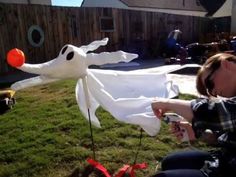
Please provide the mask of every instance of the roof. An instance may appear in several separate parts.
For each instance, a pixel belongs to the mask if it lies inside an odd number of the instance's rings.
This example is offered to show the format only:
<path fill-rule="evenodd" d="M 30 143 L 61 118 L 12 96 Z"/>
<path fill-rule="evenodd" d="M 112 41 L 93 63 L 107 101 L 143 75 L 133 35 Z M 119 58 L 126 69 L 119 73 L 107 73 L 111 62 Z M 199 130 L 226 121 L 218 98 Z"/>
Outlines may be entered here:
<path fill-rule="evenodd" d="M 205 8 L 201 5 L 200 0 L 83 0 L 81 7 L 102 7 L 117 8 L 135 10 L 166 13 L 171 14 L 183 15 L 205 17 L 208 12 Z M 226 0 L 226 1 L 222 6 L 212 17 L 224 17 L 231 16 L 232 8 L 232 0 Z"/>
<path fill-rule="evenodd" d="M 206 12 L 206 11 L 201 5 L 197 5 L 196 1 L 194 0 L 186 0 L 188 1 L 182 0 L 145 0 L 119 0 L 128 6 L 129 7 L 147 8 L 152 8 L 165 9 L 186 10 L 201 11 Z"/>

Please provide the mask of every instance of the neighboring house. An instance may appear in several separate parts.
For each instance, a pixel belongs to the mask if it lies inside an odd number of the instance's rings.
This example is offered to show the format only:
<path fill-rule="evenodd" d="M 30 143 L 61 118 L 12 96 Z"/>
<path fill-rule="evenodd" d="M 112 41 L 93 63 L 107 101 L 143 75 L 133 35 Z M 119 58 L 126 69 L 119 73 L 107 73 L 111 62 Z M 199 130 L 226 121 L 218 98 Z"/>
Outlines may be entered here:
<path fill-rule="evenodd" d="M 83 0 L 81 7 L 105 7 L 116 8 L 136 10 L 149 11 L 156 12 L 160 12 L 164 13 L 181 15 L 196 16 L 205 17 L 208 13 L 207 8 L 202 6 L 201 2 L 204 2 L 208 4 L 208 9 L 210 3 L 213 3 L 210 5 L 210 9 L 212 9 L 212 5 L 217 5 L 217 4 L 211 1 L 211 2 L 207 2 L 207 0 L 203 1 L 204 0 Z M 216 1 L 219 3 L 224 2 L 222 6 L 213 14 L 211 14 L 211 18 L 227 17 L 227 18 L 231 17 L 231 33 L 235 34 L 236 36 L 236 0 L 225 0 L 225 2 L 222 0 L 220 1 Z"/>
<path fill-rule="evenodd" d="M 208 8 L 208 15 L 216 18 L 221 17 L 230 17 L 232 13 L 232 1 L 234 0 L 219 0 L 216 2 L 212 1 L 200 0 L 203 4 L 203 5 L 207 10 Z"/>
<path fill-rule="evenodd" d="M 23 4 L 35 4 L 48 5 L 52 5 L 51 0 L 39 0 L 41 1 L 37 0 L 0 0 L 0 3 L 8 3 Z"/>
<path fill-rule="evenodd" d="M 102 7 L 119 8 L 123 9 L 140 10 L 145 11 L 160 12 L 172 14 L 186 15 L 195 16 L 204 16 L 208 13 L 207 12 L 200 3 L 200 1 L 198 0 L 83 0 L 81 7 Z"/>

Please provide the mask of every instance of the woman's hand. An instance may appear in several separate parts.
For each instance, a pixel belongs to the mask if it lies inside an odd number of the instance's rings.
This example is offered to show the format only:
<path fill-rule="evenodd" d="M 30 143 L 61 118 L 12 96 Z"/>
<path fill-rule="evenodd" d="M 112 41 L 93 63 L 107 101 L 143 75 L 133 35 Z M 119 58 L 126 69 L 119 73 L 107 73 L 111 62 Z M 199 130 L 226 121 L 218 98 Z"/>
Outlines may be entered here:
<path fill-rule="evenodd" d="M 184 133 L 188 133 L 187 134 L 189 141 L 197 140 L 196 139 L 194 132 L 192 128 L 192 125 L 188 122 L 184 120 L 182 121 L 176 122 L 172 122 L 171 125 L 171 133 L 180 141 L 182 141 L 184 137 Z"/>
<path fill-rule="evenodd" d="M 161 119 L 163 116 L 163 114 L 167 112 L 168 111 L 169 111 L 168 107 L 166 106 L 168 106 L 167 101 L 167 99 L 159 98 L 157 99 L 155 99 L 152 103 L 151 105 L 153 112 L 157 118 Z"/>

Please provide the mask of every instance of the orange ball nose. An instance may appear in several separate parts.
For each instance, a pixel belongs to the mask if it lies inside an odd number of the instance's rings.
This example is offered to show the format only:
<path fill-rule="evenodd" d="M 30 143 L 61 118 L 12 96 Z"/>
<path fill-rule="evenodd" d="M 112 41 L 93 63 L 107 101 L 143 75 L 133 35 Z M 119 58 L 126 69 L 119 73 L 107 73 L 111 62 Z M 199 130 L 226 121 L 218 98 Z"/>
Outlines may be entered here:
<path fill-rule="evenodd" d="M 16 48 L 13 48 L 15 49 L 11 49 L 8 53 L 7 56 L 7 60 L 8 64 L 12 66 L 13 67 L 18 67 L 22 66 L 25 62 L 25 57 L 24 53 L 20 50 Z"/>

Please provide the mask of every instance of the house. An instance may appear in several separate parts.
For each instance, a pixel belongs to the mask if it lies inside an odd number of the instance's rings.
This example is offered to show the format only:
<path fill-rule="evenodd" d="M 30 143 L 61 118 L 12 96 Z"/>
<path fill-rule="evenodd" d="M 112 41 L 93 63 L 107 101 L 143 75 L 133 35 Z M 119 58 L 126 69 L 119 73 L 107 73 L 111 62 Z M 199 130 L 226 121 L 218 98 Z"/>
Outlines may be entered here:
<path fill-rule="evenodd" d="M 41 1 L 35 0 L 0 0 L 0 3 L 6 3 L 21 4 L 35 4 L 48 5 L 52 5 L 52 4 L 51 0 L 39 0 Z"/>
<path fill-rule="evenodd" d="M 173 14 L 185 15 L 194 16 L 204 16 L 207 14 L 207 10 L 201 5 L 200 0 L 83 0 L 81 7 L 100 7 L 117 8 L 134 10 L 138 10 L 155 12 L 159 12 Z"/>
<path fill-rule="evenodd" d="M 102 7 L 115 8 L 135 10 L 158 12 L 181 15 L 193 16 L 204 17 L 208 16 L 210 18 L 219 18 L 219 23 L 224 24 L 223 26 L 227 25 L 228 21 L 232 23 L 230 24 L 231 28 L 231 33 L 236 35 L 236 0 L 220 0 L 216 1 L 202 0 L 83 0 L 81 7 Z M 227 18 L 231 18 L 231 20 L 227 20 Z M 226 20 L 224 19 L 221 18 L 226 18 Z"/>
<path fill-rule="evenodd" d="M 201 0 L 199 1 L 203 3 L 202 4 L 206 3 L 205 6 L 206 10 L 208 8 L 212 9 L 216 8 L 217 10 L 212 12 L 215 12 L 211 14 L 211 17 L 216 18 L 220 18 L 224 17 L 228 18 L 227 17 L 231 19 L 230 24 L 231 28 L 230 33 L 231 31 L 231 35 L 236 35 L 236 0 L 223 0 L 213 1 Z M 214 6 L 216 7 L 213 7 Z M 208 11 L 209 13 L 209 10 Z"/>

